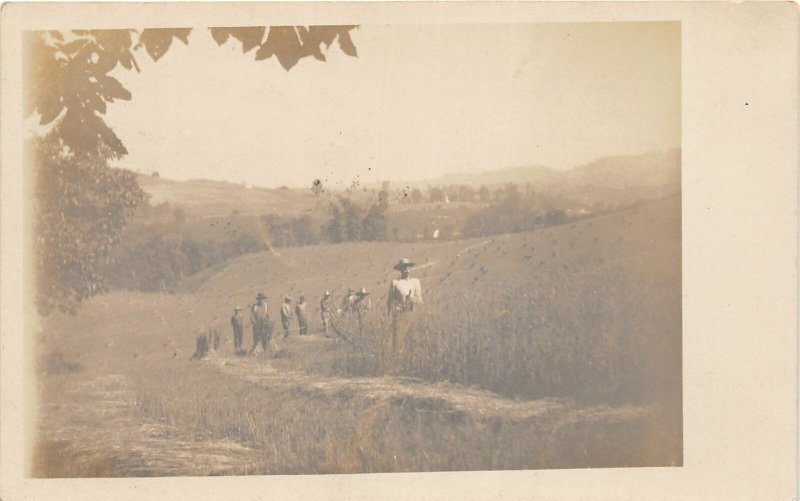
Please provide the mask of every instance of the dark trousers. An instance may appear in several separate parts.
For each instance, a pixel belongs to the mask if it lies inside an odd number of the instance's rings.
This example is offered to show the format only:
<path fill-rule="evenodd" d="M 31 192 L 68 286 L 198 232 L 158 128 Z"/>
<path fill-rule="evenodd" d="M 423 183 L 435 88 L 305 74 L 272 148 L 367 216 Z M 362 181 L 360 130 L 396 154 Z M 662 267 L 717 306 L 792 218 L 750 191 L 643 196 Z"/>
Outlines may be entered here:
<path fill-rule="evenodd" d="M 301 335 L 306 335 L 308 330 L 308 328 L 307 319 L 303 316 L 299 316 L 297 317 L 298 321 L 299 333 Z"/>
<path fill-rule="evenodd" d="M 269 339 L 270 330 L 268 325 L 264 324 L 265 325 L 253 325 L 253 337 L 254 341 L 253 348 L 260 344 L 265 352 L 266 351 Z"/>
<path fill-rule="evenodd" d="M 234 335 L 234 346 L 237 351 L 241 349 L 242 343 L 243 334 L 243 330 L 241 326 L 235 326 L 233 327 Z"/>

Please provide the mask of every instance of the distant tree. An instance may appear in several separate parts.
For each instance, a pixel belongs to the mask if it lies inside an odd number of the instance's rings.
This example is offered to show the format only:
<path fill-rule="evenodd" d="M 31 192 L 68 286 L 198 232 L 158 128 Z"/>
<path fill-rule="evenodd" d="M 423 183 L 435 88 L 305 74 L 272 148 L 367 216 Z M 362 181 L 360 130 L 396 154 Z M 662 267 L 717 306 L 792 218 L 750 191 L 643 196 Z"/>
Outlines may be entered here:
<path fill-rule="evenodd" d="M 410 198 L 412 203 L 417 204 L 422 203 L 423 201 L 423 196 L 421 190 L 417 188 L 415 188 L 411 191 Z"/>
<path fill-rule="evenodd" d="M 325 232 L 328 240 L 333 243 L 338 243 L 345 240 L 345 234 L 344 213 L 340 206 L 336 203 L 331 203 L 329 210 L 330 218 L 325 228 Z"/>
<path fill-rule="evenodd" d="M 184 209 L 180 207 L 176 207 L 173 212 L 174 221 L 179 224 L 181 224 L 185 222 L 187 218 L 186 214 Z"/>
<path fill-rule="evenodd" d="M 384 190 L 380 192 L 378 201 L 371 206 L 362 222 L 362 239 L 368 241 L 384 240 L 387 234 L 388 222 L 386 214 L 389 207 L 388 198 L 388 192 Z"/>
<path fill-rule="evenodd" d="M 234 243 L 236 254 L 242 254 L 261 251 L 267 248 L 266 247 L 263 241 L 249 234 L 239 234 L 235 240 Z"/>
<path fill-rule="evenodd" d="M 444 191 L 441 188 L 435 187 L 430 189 L 429 196 L 429 201 L 434 203 L 439 202 L 443 202 L 445 197 Z"/>
<path fill-rule="evenodd" d="M 291 230 L 295 244 L 299 246 L 312 245 L 319 243 L 319 236 L 318 229 L 315 225 L 313 220 L 309 214 L 293 219 L 291 223 Z"/>
<path fill-rule="evenodd" d="M 475 195 L 474 189 L 467 185 L 460 185 L 458 191 L 458 200 L 461 202 L 473 202 Z"/>
<path fill-rule="evenodd" d="M 186 270 L 187 274 L 193 274 L 204 268 L 204 257 L 199 244 L 190 236 L 186 236 L 180 244 L 180 251 L 186 259 L 187 264 L 187 268 Z"/>
<path fill-rule="evenodd" d="M 480 202 L 489 202 L 491 195 L 489 188 L 484 185 L 482 185 L 479 190 L 478 193 Z"/>
<path fill-rule="evenodd" d="M 447 199 L 451 202 L 456 202 L 460 201 L 459 192 L 459 187 L 451 185 L 447 187 L 445 191 L 447 196 Z"/>
<path fill-rule="evenodd" d="M 346 241 L 357 241 L 361 239 L 362 223 L 362 217 L 363 211 L 356 202 L 349 198 L 341 198 L 340 203 L 342 208 L 344 219 L 344 236 Z"/>
<path fill-rule="evenodd" d="M 159 172 L 157 171 L 153 171 L 151 175 L 154 178 L 159 178 L 160 176 Z"/>

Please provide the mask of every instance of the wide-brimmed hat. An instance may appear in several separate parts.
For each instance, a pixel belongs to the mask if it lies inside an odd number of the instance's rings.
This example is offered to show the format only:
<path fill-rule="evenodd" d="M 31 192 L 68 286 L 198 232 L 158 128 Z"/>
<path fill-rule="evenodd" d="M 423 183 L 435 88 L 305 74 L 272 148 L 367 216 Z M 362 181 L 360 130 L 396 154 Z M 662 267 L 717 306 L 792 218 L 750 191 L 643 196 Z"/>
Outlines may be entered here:
<path fill-rule="evenodd" d="M 267 298 L 263 293 L 259 292 L 256 296 L 255 298 L 256 300 L 261 299 L 265 299 Z"/>
<path fill-rule="evenodd" d="M 331 295 L 330 292 L 331 291 L 326 290 L 324 294 L 324 296 L 329 296 Z"/>
<path fill-rule="evenodd" d="M 241 307 L 237 305 L 237 306 L 234 307 L 234 311 L 241 311 L 242 309 Z"/>
<path fill-rule="evenodd" d="M 393 268 L 397 270 L 401 270 L 406 268 L 410 268 L 416 265 L 415 264 L 415 263 L 411 261 L 407 258 L 402 258 Z"/>
<path fill-rule="evenodd" d="M 287 301 L 291 301 L 291 297 L 288 295 L 287 295 L 283 297 L 284 301 L 289 302 Z"/>
<path fill-rule="evenodd" d="M 369 293 L 366 289 L 362 287 L 358 292 L 357 294 L 361 296 L 365 296 L 370 294 Z"/>

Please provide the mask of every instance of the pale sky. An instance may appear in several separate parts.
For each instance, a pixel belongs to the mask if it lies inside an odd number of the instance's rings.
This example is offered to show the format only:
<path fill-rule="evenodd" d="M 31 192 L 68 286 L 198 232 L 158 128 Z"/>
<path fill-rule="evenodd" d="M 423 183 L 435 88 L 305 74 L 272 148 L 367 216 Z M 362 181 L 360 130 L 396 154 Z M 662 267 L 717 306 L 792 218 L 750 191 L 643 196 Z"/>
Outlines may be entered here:
<path fill-rule="evenodd" d="M 136 54 L 142 73 L 114 71 L 132 93 L 133 100 L 109 105 L 107 120 L 130 151 L 119 165 L 178 179 L 204 178 L 266 186 L 307 186 L 317 177 L 330 185 L 430 178 L 449 173 L 488 170 L 534 164 L 566 169 L 606 155 L 633 154 L 680 147 L 680 29 L 677 23 L 362 26 L 351 32 L 359 57 L 345 56 L 334 42 L 324 63 L 307 57 L 287 73 L 275 60 L 253 61 L 255 51 L 245 54 L 231 41 L 218 48 L 205 28 L 193 30 L 188 47 L 179 42 L 156 64 L 142 50 Z"/>

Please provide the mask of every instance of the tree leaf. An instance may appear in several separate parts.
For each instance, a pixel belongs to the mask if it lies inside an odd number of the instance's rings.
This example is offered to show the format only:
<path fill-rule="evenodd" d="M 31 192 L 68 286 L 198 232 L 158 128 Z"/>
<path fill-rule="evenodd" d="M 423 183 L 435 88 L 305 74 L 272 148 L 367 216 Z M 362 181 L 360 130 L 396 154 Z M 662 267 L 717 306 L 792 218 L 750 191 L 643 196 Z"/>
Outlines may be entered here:
<path fill-rule="evenodd" d="M 166 53 L 170 46 L 172 41 L 172 34 L 170 30 L 164 29 L 144 29 L 139 38 L 139 43 L 144 46 L 146 51 L 154 61 L 157 61 Z"/>
<path fill-rule="evenodd" d="M 255 55 L 255 60 L 259 61 L 266 59 L 270 57 L 274 54 L 269 44 L 264 42 L 259 48 Z"/>
<path fill-rule="evenodd" d="M 298 62 L 302 55 L 302 47 L 297 32 L 293 26 L 274 26 L 270 28 L 266 43 L 278 59 L 279 63 L 288 71 Z"/>
<path fill-rule="evenodd" d="M 250 27 L 230 28 L 230 34 L 242 43 L 242 49 L 243 53 L 246 53 L 254 48 L 262 45 L 264 35 L 266 28 L 262 26 L 263 27 Z"/>
<path fill-rule="evenodd" d="M 59 95 L 49 94 L 42 101 L 37 104 L 36 108 L 41 115 L 40 122 L 41 125 L 49 124 L 59 116 L 65 107 Z"/>
<path fill-rule="evenodd" d="M 139 37 L 139 44 L 143 45 L 148 53 L 155 62 L 167 52 L 171 45 L 173 37 L 177 38 L 185 44 L 188 44 L 188 37 L 192 28 L 159 28 L 157 29 L 143 29 Z"/>
<path fill-rule="evenodd" d="M 326 48 L 329 48 L 341 30 L 341 26 L 310 26 L 308 30 L 312 38 L 326 44 Z"/>
<path fill-rule="evenodd" d="M 228 40 L 230 36 L 230 28 L 221 28 L 213 27 L 209 29 L 212 37 L 216 43 L 220 46 L 224 44 Z"/>
<path fill-rule="evenodd" d="M 355 57 L 357 57 L 357 53 L 356 48 L 353 43 L 350 36 L 349 31 L 355 27 L 345 27 L 340 31 L 338 40 L 340 47 L 345 54 Z"/>
<path fill-rule="evenodd" d="M 100 91 L 106 101 L 113 102 L 114 99 L 119 99 L 128 101 L 132 97 L 130 92 L 122 86 L 120 82 L 114 78 L 106 75 L 103 75 L 98 78 L 98 82 L 100 86 Z"/>
<path fill-rule="evenodd" d="M 88 39 L 78 39 L 67 43 L 59 44 L 59 48 L 65 53 L 71 55 L 75 53 L 85 46 L 89 41 Z"/>
<path fill-rule="evenodd" d="M 301 41 L 303 51 L 303 55 L 311 55 L 321 61 L 327 60 L 321 51 L 321 45 L 322 41 L 317 38 L 310 30 L 302 26 L 298 26 L 296 29 Z"/>
<path fill-rule="evenodd" d="M 120 63 L 124 68 L 129 70 L 133 68 L 132 54 L 128 51 L 126 51 L 126 52 L 121 53 L 119 57 L 119 61 Z"/>

